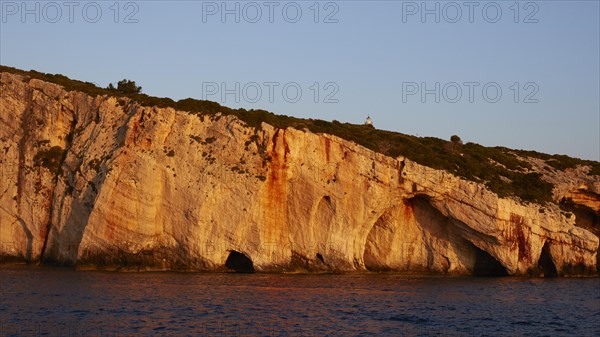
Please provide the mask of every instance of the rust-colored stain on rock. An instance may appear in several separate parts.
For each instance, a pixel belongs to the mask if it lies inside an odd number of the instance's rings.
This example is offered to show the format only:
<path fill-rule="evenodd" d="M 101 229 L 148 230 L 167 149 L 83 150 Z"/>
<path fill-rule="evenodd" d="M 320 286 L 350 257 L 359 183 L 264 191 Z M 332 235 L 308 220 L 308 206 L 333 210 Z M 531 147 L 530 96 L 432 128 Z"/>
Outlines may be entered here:
<path fill-rule="evenodd" d="M 518 247 L 518 257 L 519 261 L 524 261 L 531 262 L 532 256 L 531 258 L 530 248 L 527 242 L 527 239 L 523 230 L 525 220 L 521 215 L 511 214 L 510 217 L 511 222 L 513 223 L 515 228 L 514 233 L 514 239 L 516 240 Z"/>

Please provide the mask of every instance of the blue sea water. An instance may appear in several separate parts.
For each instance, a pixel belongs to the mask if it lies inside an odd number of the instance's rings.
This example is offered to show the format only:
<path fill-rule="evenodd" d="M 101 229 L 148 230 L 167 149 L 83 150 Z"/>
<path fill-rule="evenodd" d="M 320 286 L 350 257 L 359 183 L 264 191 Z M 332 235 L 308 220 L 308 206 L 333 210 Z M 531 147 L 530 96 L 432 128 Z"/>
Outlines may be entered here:
<path fill-rule="evenodd" d="M 129 273 L 77 271 L 67 269 L 29 266 L 0 266 L 0 336 L 190 336 L 213 335 L 238 336 L 600 336 L 600 278 L 491 278 L 412 276 L 393 274 L 301 275 L 269 274 L 191 273 Z"/>

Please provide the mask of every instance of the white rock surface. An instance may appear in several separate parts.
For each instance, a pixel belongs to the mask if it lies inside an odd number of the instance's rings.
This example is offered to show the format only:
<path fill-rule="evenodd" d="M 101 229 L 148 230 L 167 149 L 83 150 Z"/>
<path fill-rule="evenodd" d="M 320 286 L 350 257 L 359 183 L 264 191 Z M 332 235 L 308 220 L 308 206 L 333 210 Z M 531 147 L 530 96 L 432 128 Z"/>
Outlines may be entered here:
<path fill-rule="evenodd" d="M 568 218 L 557 206 L 543 206 L 500 198 L 481 184 L 466 181 L 444 171 L 432 169 L 403 158 L 390 158 L 340 138 L 292 129 L 276 129 L 266 123 L 257 131 L 232 116 L 200 116 L 171 109 L 144 108 L 126 99 L 91 97 L 81 93 L 67 92 L 57 85 L 2 72 L 1 77 L 0 112 L 0 256 L 10 258 L 70 264 L 85 268 L 148 270 L 223 270 L 231 249 L 249 256 L 257 271 L 342 271 L 387 270 L 452 274 L 479 274 L 482 262 L 496 262 L 511 275 L 540 275 L 538 263 L 544 247 L 560 275 L 590 275 L 596 273 L 598 236 L 575 225 L 575 217 Z M 57 169 L 49 169 L 34 161 L 54 145 L 66 150 Z M 593 182 L 584 202 L 597 208 L 600 201 Z"/>

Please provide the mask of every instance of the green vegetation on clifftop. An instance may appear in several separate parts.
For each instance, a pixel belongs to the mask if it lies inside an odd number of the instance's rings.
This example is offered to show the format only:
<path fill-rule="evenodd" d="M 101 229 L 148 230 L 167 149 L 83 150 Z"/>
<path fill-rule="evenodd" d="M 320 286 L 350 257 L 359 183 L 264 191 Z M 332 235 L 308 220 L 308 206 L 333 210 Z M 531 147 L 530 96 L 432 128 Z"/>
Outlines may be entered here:
<path fill-rule="evenodd" d="M 127 97 L 144 106 L 169 107 L 199 115 L 212 115 L 219 113 L 236 116 L 250 127 L 259 128 L 263 122 L 278 128 L 293 127 L 300 130 L 307 129 L 314 133 L 327 133 L 354 142 L 372 150 L 393 157 L 402 156 L 431 168 L 445 170 L 467 179 L 483 183 L 500 196 L 515 196 L 527 201 L 542 203 L 551 201 L 553 185 L 541 179 L 540 173 L 530 172 L 531 167 L 529 163 L 519 160 L 517 156 L 538 158 L 544 160 L 548 166 L 558 170 L 563 170 L 581 165 L 591 166 L 590 174 L 600 175 L 600 163 L 568 157 L 563 155 L 549 155 L 531 151 L 513 150 L 501 147 L 486 147 L 472 143 L 462 144 L 458 135 L 453 142 L 431 137 L 417 137 L 394 132 L 376 129 L 369 125 L 363 125 L 298 118 L 276 114 L 263 110 L 230 109 L 215 102 L 190 98 L 177 101 L 167 98 L 152 97 L 142 93 L 124 93 L 114 90 L 100 88 L 92 83 L 72 80 L 63 75 L 46 74 L 35 71 L 25 71 L 0 65 L 0 71 L 18 74 L 27 78 L 33 78 L 61 85 L 68 91 L 79 91 L 93 96 L 100 95 Z"/>

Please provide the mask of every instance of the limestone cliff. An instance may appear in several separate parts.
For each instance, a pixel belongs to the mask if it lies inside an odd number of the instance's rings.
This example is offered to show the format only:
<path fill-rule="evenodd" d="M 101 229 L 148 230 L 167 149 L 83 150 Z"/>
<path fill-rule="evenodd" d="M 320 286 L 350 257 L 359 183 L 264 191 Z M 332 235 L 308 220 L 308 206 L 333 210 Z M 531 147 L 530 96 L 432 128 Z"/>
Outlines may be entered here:
<path fill-rule="evenodd" d="M 563 171 L 541 170 L 546 179 L 555 180 L 555 200 L 584 207 L 589 217 L 586 226 L 577 226 L 578 216 L 554 203 L 540 205 L 509 197 L 501 198 L 479 182 L 469 181 L 442 170 L 429 168 L 403 157 L 386 156 L 339 137 L 291 128 L 277 128 L 265 123 L 255 129 L 230 114 L 200 115 L 167 108 L 144 107 L 127 98 L 92 96 L 43 81 L 3 72 L 0 86 L 0 257 L 8 259 L 75 265 L 81 268 L 152 270 L 226 270 L 226 266 L 243 271 L 395 271 L 451 274 L 568 275 L 591 275 L 597 273 L 598 231 L 599 204 L 598 177 L 587 175 L 585 168 Z"/>

